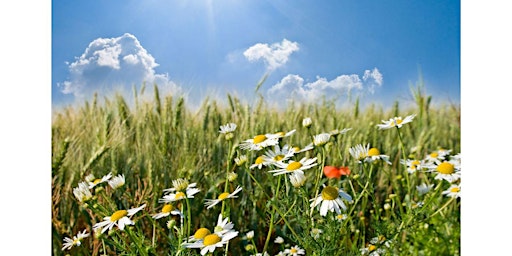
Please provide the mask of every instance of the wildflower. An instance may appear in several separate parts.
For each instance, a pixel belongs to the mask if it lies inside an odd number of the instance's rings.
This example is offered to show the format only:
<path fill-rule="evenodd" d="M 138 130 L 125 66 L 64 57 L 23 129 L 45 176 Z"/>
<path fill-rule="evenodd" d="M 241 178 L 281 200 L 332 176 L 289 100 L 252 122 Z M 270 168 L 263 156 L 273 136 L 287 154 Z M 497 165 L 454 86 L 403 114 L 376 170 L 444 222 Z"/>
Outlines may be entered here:
<path fill-rule="evenodd" d="M 95 177 L 93 173 L 88 174 L 85 178 L 85 180 L 87 183 L 92 182 L 95 180 Z"/>
<path fill-rule="evenodd" d="M 326 144 L 330 139 L 331 135 L 328 133 L 324 133 L 316 135 L 313 138 L 313 142 L 315 146 L 321 146 Z"/>
<path fill-rule="evenodd" d="M 286 253 L 284 251 L 280 251 L 274 256 L 286 256 Z"/>
<path fill-rule="evenodd" d="M 405 119 L 402 120 L 402 117 L 396 117 L 389 119 L 389 121 L 382 120 L 382 122 L 385 124 L 377 124 L 379 130 L 383 130 L 392 128 L 394 127 L 401 128 L 402 126 L 403 125 L 412 121 L 416 115 L 417 114 L 415 114 L 407 116 Z"/>
<path fill-rule="evenodd" d="M 267 134 L 263 135 L 258 135 L 251 139 L 246 140 L 242 142 L 239 146 L 241 149 L 254 151 L 258 151 L 266 147 L 271 146 L 277 145 L 279 142 L 279 137 L 270 135 L 271 134 Z"/>
<path fill-rule="evenodd" d="M 312 119 L 309 117 L 307 117 L 303 119 L 302 122 L 302 126 L 308 128 L 312 125 Z"/>
<path fill-rule="evenodd" d="M 451 151 L 452 150 L 446 150 L 441 148 L 441 149 L 436 150 L 425 156 L 425 161 L 428 163 L 439 165 L 442 162 L 446 160 Z"/>
<path fill-rule="evenodd" d="M 124 185 L 125 183 L 125 176 L 123 175 L 119 175 L 112 178 L 112 179 L 108 181 L 108 183 L 112 189 L 115 189 L 120 187 Z"/>
<path fill-rule="evenodd" d="M 220 126 L 220 129 L 219 133 L 224 134 L 226 134 L 231 133 L 235 131 L 237 127 L 237 125 L 233 123 L 228 123 L 228 124 Z"/>
<path fill-rule="evenodd" d="M 274 243 L 280 244 L 284 243 L 284 239 L 281 237 L 279 236 L 275 238 Z"/>
<path fill-rule="evenodd" d="M 380 151 L 376 148 L 370 148 L 368 151 L 368 156 L 366 159 L 367 162 L 371 162 L 379 160 L 382 160 L 391 165 L 391 163 L 389 160 L 389 156 L 381 154 L 380 155 Z"/>
<path fill-rule="evenodd" d="M 238 231 L 230 231 L 220 235 L 215 233 L 206 235 L 201 239 L 198 240 L 193 243 L 186 243 L 185 242 L 184 247 L 189 248 L 199 248 L 201 249 L 200 254 L 204 255 L 209 252 L 213 253 L 217 247 L 222 247 L 230 241 L 228 240 L 230 240 L 238 235 Z"/>
<path fill-rule="evenodd" d="M 222 218 L 222 214 L 219 214 L 217 224 L 214 229 L 214 233 L 220 235 L 222 235 L 226 233 L 231 231 L 233 229 L 234 225 L 232 222 L 229 222 L 229 218 Z"/>
<path fill-rule="evenodd" d="M 386 253 L 386 247 L 389 248 L 391 243 L 391 241 L 386 239 L 385 237 L 381 235 L 382 236 L 375 237 L 371 239 L 369 244 L 364 248 L 360 250 L 363 256 L 364 255 L 377 256 L 382 255 Z"/>
<path fill-rule="evenodd" d="M 88 182 L 89 186 L 89 189 L 91 189 L 100 184 L 106 182 L 112 177 L 112 173 L 111 172 L 109 173 L 101 178 L 102 179 L 95 179 L 94 181 L 90 181 Z"/>
<path fill-rule="evenodd" d="M 228 198 L 237 198 L 236 194 L 242 190 L 242 187 L 238 186 L 237 187 L 234 192 L 230 194 L 226 192 L 223 193 L 219 195 L 217 199 L 206 199 L 205 206 L 207 206 L 207 210 L 211 208 L 220 202 Z"/>
<path fill-rule="evenodd" d="M 238 176 L 235 172 L 232 172 L 228 173 L 227 177 L 228 181 L 232 182 L 236 180 Z"/>
<path fill-rule="evenodd" d="M 129 217 L 133 216 L 134 214 L 143 209 L 146 205 L 146 204 L 143 205 L 137 208 L 133 208 L 128 210 L 119 210 L 115 212 L 110 216 L 104 217 L 104 221 L 97 223 L 93 226 L 93 229 L 98 229 L 102 227 L 101 233 L 104 233 L 107 229 L 111 230 L 113 226 L 118 226 L 119 230 L 124 230 L 125 225 L 133 225 L 134 223 Z"/>
<path fill-rule="evenodd" d="M 173 187 L 171 188 L 165 189 L 162 191 L 167 192 L 185 192 L 195 193 L 199 192 L 199 189 L 195 188 L 197 184 L 198 183 L 193 183 L 189 184 L 189 182 L 187 179 L 179 178 L 177 179 L 172 181 Z"/>
<path fill-rule="evenodd" d="M 425 194 L 427 193 L 431 190 L 434 185 L 433 184 L 429 185 L 426 185 L 425 183 L 423 183 L 417 186 L 416 187 L 417 191 L 420 196 Z"/>
<path fill-rule="evenodd" d="M 242 155 L 234 159 L 237 166 L 242 166 L 246 161 L 247 163 L 248 157 L 246 155 Z"/>
<path fill-rule="evenodd" d="M 78 232 L 76 236 L 73 236 L 73 239 L 66 237 L 63 239 L 64 241 L 63 245 L 62 250 L 66 250 L 66 249 L 70 250 L 72 246 L 80 246 L 81 244 L 82 239 L 87 237 L 91 235 L 85 232 L 88 230 L 84 229 L 83 232 Z"/>
<path fill-rule="evenodd" d="M 195 231 L 194 235 L 193 235 L 189 237 L 189 241 L 191 241 L 193 242 L 201 240 L 205 238 L 206 236 L 211 234 L 211 231 L 209 229 L 202 227 Z"/>
<path fill-rule="evenodd" d="M 314 162 L 318 159 L 316 158 L 309 158 L 303 157 L 299 162 L 295 161 L 292 160 L 287 163 L 279 162 L 275 163 L 275 164 L 279 169 L 268 171 L 272 173 L 273 173 L 274 176 L 287 173 L 300 172 L 303 174 L 303 171 L 317 165 L 318 164 Z"/>
<path fill-rule="evenodd" d="M 295 151 L 293 148 L 288 145 L 283 146 L 282 150 L 279 145 L 275 145 L 273 150 L 267 150 L 263 156 L 263 160 L 265 163 L 272 164 L 276 164 L 276 163 L 285 161 L 292 157 L 294 155 Z"/>
<path fill-rule="evenodd" d="M 309 144 L 303 148 L 297 147 L 298 146 L 292 147 L 292 149 L 294 152 L 294 154 L 297 154 L 303 152 L 308 151 L 314 148 L 313 143 L 311 143 Z"/>
<path fill-rule="evenodd" d="M 337 179 L 341 177 L 343 175 L 349 175 L 350 173 L 350 169 L 347 167 L 341 166 L 343 167 L 328 166 L 324 166 L 324 167 L 323 171 L 325 176 L 330 179 L 336 178 Z"/>
<path fill-rule="evenodd" d="M 292 130 L 286 133 L 284 132 L 279 132 L 272 134 L 267 134 L 268 137 L 273 138 L 277 138 L 279 139 L 284 137 L 288 137 L 292 135 L 296 132 L 295 128 L 294 130 Z"/>
<path fill-rule="evenodd" d="M 439 179 L 437 180 L 443 179 L 451 183 L 456 181 L 460 179 L 460 162 L 455 160 L 451 160 L 449 161 L 445 161 L 436 166 L 437 165 L 433 165 L 429 168 L 431 172 L 438 172 L 434 179 Z"/>
<path fill-rule="evenodd" d="M 227 140 L 231 140 L 234 136 L 233 133 L 235 130 L 237 126 L 236 124 L 232 123 L 228 123 L 228 124 L 220 126 L 220 133 L 225 135 L 225 139 Z"/>
<path fill-rule="evenodd" d="M 424 168 L 426 168 L 427 165 L 426 164 L 422 159 L 422 161 L 414 159 L 413 160 L 409 159 L 403 160 L 404 159 L 400 159 L 401 163 L 407 166 L 407 169 L 408 173 L 412 174 L 413 173 Z"/>
<path fill-rule="evenodd" d="M 387 163 L 390 164 L 392 163 L 389 160 L 389 156 L 380 154 L 380 151 L 376 148 L 370 148 L 370 144 L 365 145 L 367 146 L 363 146 L 360 144 L 356 145 L 356 146 L 349 148 L 349 152 L 359 163 L 366 162 L 370 162 L 376 161 L 381 159 Z"/>
<path fill-rule="evenodd" d="M 337 129 L 333 130 L 329 132 L 330 135 L 336 137 L 336 136 L 344 134 L 351 130 L 353 128 L 345 128 L 341 130 L 341 131 Z"/>
<path fill-rule="evenodd" d="M 299 188 L 299 187 L 303 186 L 306 180 L 306 177 L 303 172 L 293 172 L 293 173 L 289 175 L 289 177 L 290 181 L 295 188 Z"/>
<path fill-rule="evenodd" d="M 250 240 L 254 238 L 254 231 L 252 230 L 246 233 L 247 240 L 248 239 Z"/>
<path fill-rule="evenodd" d="M 175 215 L 181 215 L 182 213 L 178 210 L 174 209 L 174 207 L 170 204 L 165 204 L 162 208 L 160 213 L 158 213 L 152 216 L 154 219 L 158 219 L 169 216 L 170 214 Z"/>
<path fill-rule="evenodd" d="M 311 202 L 310 207 L 313 208 L 321 204 L 320 209 L 320 216 L 326 216 L 328 211 L 336 211 L 337 215 L 341 213 L 340 207 L 344 210 L 348 209 L 344 203 L 343 204 L 342 198 L 352 203 L 352 197 L 346 193 L 341 189 L 331 186 L 324 186 L 323 190 L 317 197 L 310 200 Z"/>
<path fill-rule="evenodd" d="M 448 197 L 459 198 L 460 196 L 460 185 L 452 184 L 448 189 L 442 192 L 442 194 L 448 196 Z"/>
<path fill-rule="evenodd" d="M 81 202 L 85 202 L 89 200 L 93 197 L 91 192 L 90 191 L 87 183 L 85 182 L 80 182 L 77 187 L 73 189 L 73 193 L 77 199 Z"/>
<path fill-rule="evenodd" d="M 321 233 L 323 233 L 323 230 L 317 228 L 313 228 L 311 231 L 311 235 L 314 239 L 318 239 L 319 238 Z"/>
<path fill-rule="evenodd" d="M 290 255 L 296 256 L 299 255 L 305 255 L 305 250 L 300 248 L 297 244 L 289 249 L 285 249 L 285 254 Z"/>
<path fill-rule="evenodd" d="M 168 203 L 181 200 L 187 198 L 194 198 L 194 195 L 198 193 L 200 190 L 196 188 L 187 188 L 185 192 L 180 191 L 175 193 L 167 194 L 169 195 L 164 195 L 163 198 L 159 199 L 159 202 L 162 203 Z"/>
<path fill-rule="evenodd" d="M 258 169 L 260 169 L 264 166 L 268 166 L 270 164 L 269 162 L 265 162 L 265 159 L 263 155 L 262 155 L 258 157 L 257 157 L 254 163 L 254 164 L 251 165 L 250 168 L 251 169 L 258 167 Z"/>
<path fill-rule="evenodd" d="M 336 218 L 336 220 L 340 221 L 340 222 L 346 219 L 347 217 L 347 215 L 345 214 L 337 214 L 335 218 Z"/>

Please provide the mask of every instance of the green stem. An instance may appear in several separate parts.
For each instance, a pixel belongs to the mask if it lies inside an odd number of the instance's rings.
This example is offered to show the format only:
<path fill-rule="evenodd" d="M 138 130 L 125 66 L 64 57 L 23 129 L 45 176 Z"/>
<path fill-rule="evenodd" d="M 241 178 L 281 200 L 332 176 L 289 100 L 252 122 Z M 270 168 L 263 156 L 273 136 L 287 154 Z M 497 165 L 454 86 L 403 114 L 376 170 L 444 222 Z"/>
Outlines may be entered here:
<path fill-rule="evenodd" d="M 187 215 L 187 229 L 186 236 L 187 242 L 190 235 L 191 227 L 191 212 L 188 197 L 184 198 L 186 199 Z"/>
<path fill-rule="evenodd" d="M 270 225 L 266 239 L 263 250 L 263 253 L 266 252 L 268 245 L 273 229 L 274 223 L 274 219 L 277 206 L 273 204 L 272 203 L 273 209 L 271 216 Z M 274 194 L 274 199 L 273 197 L 272 201 L 276 201 L 276 199 L 279 194 L 280 187 L 281 183 L 281 175 L 279 175 L 278 180 L 278 184 L 276 190 Z"/>
<path fill-rule="evenodd" d="M 314 196 L 318 195 L 319 191 L 319 182 L 322 176 L 323 170 L 325 163 L 325 148 L 322 147 L 322 160 L 321 167 L 315 181 L 315 191 Z M 311 208 L 310 213 L 310 215 L 312 226 L 314 226 L 314 224 L 312 216 L 314 208 Z"/>

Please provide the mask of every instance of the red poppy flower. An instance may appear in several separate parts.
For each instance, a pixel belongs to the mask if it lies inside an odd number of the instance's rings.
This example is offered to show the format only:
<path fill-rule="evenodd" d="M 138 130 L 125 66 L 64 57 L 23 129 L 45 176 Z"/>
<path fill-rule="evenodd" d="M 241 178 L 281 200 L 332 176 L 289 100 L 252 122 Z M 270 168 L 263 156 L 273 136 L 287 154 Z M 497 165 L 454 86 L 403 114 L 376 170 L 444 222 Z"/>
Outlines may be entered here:
<path fill-rule="evenodd" d="M 340 167 L 330 166 L 325 166 L 323 170 L 326 177 L 331 179 L 334 178 L 339 178 L 343 175 L 347 175 L 347 177 L 350 173 L 350 169 L 349 168 L 344 166 Z"/>

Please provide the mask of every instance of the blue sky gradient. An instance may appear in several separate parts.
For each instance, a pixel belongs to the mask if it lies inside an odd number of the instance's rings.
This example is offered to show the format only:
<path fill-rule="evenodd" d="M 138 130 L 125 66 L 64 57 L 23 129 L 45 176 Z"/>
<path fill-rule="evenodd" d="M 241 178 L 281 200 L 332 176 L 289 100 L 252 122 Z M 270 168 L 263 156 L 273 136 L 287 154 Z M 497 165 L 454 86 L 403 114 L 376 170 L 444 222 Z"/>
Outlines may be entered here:
<path fill-rule="evenodd" d="M 460 1 L 408 1 L 404 0 L 364 1 L 261 1 L 255 0 L 177 1 L 135 0 L 115 1 L 80 0 L 76 1 L 53 0 L 52 8 L 52 105 L 59 106 L 72 103 L 79 97 L 72 92 L 63 93 L 65 82 L 77 84 L 77 73 L 72 74 L 71 67 L 94 40 L 120 38 L 128 32 L 154 60 L 155 65 L 144 70 L 166 77 L 166 81 L 187 94 L 190 102 L 200 102 L 205 96 L 214 95 L 223 99 L 228 92 L 248 100 L 255 97 L 254 87 L 266 72 L 270 75 L 259 91 L 270 101 L 275 100 L 269 92 L 275 87 L 280 87 L 280 94 L 301 101 L 316 101 L 321 94 L 338 96 L 341 102 L 346 102 L 349 90 L 353 98 L 358 95 L 363 101 L 389 105 L 395 100 L 410 101 L 409 85 L 417 83 L 420 69 L 429 95 L 433 95 L 434 101 L 460 103 Z M 298 49 L 288 52 L 278 66 L 272 67 L 263 60 L 281 46 L 285 40 L 295 44 Z M 243 52 L 259 44 L 260 55 L 251 61 Z M 97 80 L 104 80 L 103 88 L 85 84 L 95 90 L 106 91 L 110 81 L 105 76 L 97 76 Z M 381 77 L 381 82 L 372 78 L 364 80 L 364 72 L 376 70 Z M 130 83 L 127 75 L 123 81 L 126 85 L 113 88 L 130 91 L 137 79 Z M 120 67 L 116 74 L 122 77 L 126 69 Z"/>

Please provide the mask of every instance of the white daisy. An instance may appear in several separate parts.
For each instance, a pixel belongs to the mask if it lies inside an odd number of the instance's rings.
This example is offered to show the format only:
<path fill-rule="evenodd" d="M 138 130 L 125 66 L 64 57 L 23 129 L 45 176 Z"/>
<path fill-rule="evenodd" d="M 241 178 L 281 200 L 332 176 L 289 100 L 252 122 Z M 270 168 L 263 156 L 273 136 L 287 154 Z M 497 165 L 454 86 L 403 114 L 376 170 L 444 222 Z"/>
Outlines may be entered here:
<path fill-rule="evenodd" d="M 209 229 L 203 227 L 196 230 L 196 231 L 194 234 L 187 239 L 192 242 L 198 241 L 204 239 L 206 236 L 211 234 L 211 232 Z M 188 243 L 183 243 L 183 245 L 186 245 Z"/>
<path fill-rule="evenodd" d="M 163 198 L 159 199 L 159 202 L 162 203 L 168 203 L 185 199 L 186 198 L 194 198 L 194 195 L 198 193 L 200 190 L 196 188 L 189 188 L 191 189 L 187 189 L 186 192 L 184 192 L 180 191 L 175 193 L 171 193 L 167 195 L 164 195 Z"/>
<path fill-rule="evenodd" d="M 305 255 L 305 250 L 300 248 L 297 244 L 289 249 L 285 249 L 285 254 L 290 255 L 296 256 L 299 255 Z"/>
<path fill-rule="evenodd" d="M 307 117 L 303 119 L 302 122 L 302 126 L 308 128 L 312 125 L 312 119 L 309 117 Z"/>
<path fill-rule="evenodd" d="M 298 147 L 298 146 L 293 147 L 292 149 L 294 152 L 296 154 L 307 151 L 312 150 L 314 148 L 313 143 L 311 143 L 309 144 L 303 148 Z"/>
<path fill-rule="evenodd" d="M 119 230 L 124 230 L 125 225 L 133 225 L 134 223 L 129 217 L 133 216 L 134 214 L 143 209 L 146 205 L 146 204 L 143 205 L 137 208 L 133 208 L 128 210 L 119 210 L 115 212 L 110 216 L 104 217 L 104 221 L 97 223 L 93 226 L 93 229 L 97 229 L 103 227 L 101 233 L 104 233 L 107 229 L 110 230 L 114 227 L 112 226 L 118 226 Z"/>
<path fill-rule="evenodd" d="M 389 160 L 389 156 L 381 154 L 380 155 L 380 151 L 376 148 L 370 148 L 368 151 L 368 155 L 365 161 L 369 162 L 373 162 L 378 160 L 382 160 L 391 165 L 391 163 Z"/>
<path fill-rule="evenodd" d="M 389 156 L 380 154 L 380 151 L 376 148 L 370 148 L 370 143 L 365 146 L 359 144 L 355 146 L 350 148 L 349 147 L 349 152 L 359 163 L 366 162 L 370 162 L 370 163 L 378 160 L 382 160 L 389 164 L 392 164 L 389 160 Z"/>
<path fill-rule="evenodd" d="M 313 202 L 309 206 L 313 208 L 321 204 L 320 209 L 320 216 L 326 216 L 328 211 L 332 212 L 336 211 L 337 214 L 341 214 L 340 208 L 343 208 L 343 211 L 347 209 L 346 205 L 343 203 L 342 198 L 352 203 L 352 197 L 346 193 L 341 189 L 331 186 L 324 186 L 321 193 L 317 197 L 309 200 Z"/>
<path fill-rule="evenodd" d="M 388 249 L 391 245 L 391 241 L 386 239 L 384 236 L 379 236 L 371 239 L 369 244 L 364 248 L 360 249 L 362 255 L 376 256 L 383 255 L 387 255 L 386 252 L 387 254 L 386 246 Z"/>
<path fill-rule="evenodd" d="M 91 192 L 87 183 L 85 182 L 80 182 L 77 187 L 73 189 L 73 193 L 77 199 L 81 202 L 85 202 L 91 199 L 93 196 Z"/>
<path fill-rule="evenodd" d="M 234 224 L 231 222 L 229 222 L 229 218 L 227 217 L 223 219 L 222 216 L 223 218 L 222 214 L 219 214 L 217 224 L 214 229 L 214 233 L 218 235 L 223 235 L 233 230 Z"/>
<path fill-rule="evenodd" d="M 186 243 L 185 242 L 184 247 L 189 248 L 199 248 L 201 249 L 200 254 L 204 255 L 209 252 L 213 253 L 217 247 L 222 247 L 230 241 L 228 240 L 230 240 L 238 235 L 238 231 L 230 231 L 221 235 L 217 234 L 209 234 L 203 237 L 203 239 L 198 240 L 193 243 Z"/>
<path fill-rule="evenodd" d="M 452 184 L 448 189 L 442 192 L 442 194 L 447 196 L 450 197 L 459 198 L 460 196 L 460 185 Z"/>
<path fill-rule="evenodd" d="M 284 137 L 288 137 L 292 135 L 297 131 L 295 129 L 290 131 L 285 133 L 286 132 L 279 132 L 272 134 L 267 134 L 267 137 L 272 138 L 277 138 L 279 139 Z"/>
<path fill-rule="evenodd" d="M 91 189 L 95 187 L 95 186 L 105 182 L 109 182 L 107 181 L 112 177 L 112 173 L 111 172 L 109 173 L 101 178 L 102 179 L 96 179 L 93 181 L 88 181 L 89 189 Z"/>
<path fill-rule="evenodd" d="M 281 237 L 279 236 L 275 238 L 274 243 L 279 244 L 280 244 L 284 243 L 284 239 Z"/>
<path fill-rule="evenodd" d="M 264 154 L 260 156 L 255 159 L 254 165 L 253 163 L 250 167 L 250 169 L 256 168 L 256 166 L 259 170 L 260 169 L 265 166 L 267 166 L 271 163 L 267 162 L 265 162 Z"/>
<path fill-rule="evenodd" d="M 91 234 L 86 233 L 86 229 L 84 229 L 83 232 L 78 232 L 76 236 L 73 237 L 73 239 L 66 237 L 62 240 L 64 241 L 63 244 L 62 250 L 66 250 L 66 249 L 70 250 L 72 246 L 80 246 L 81 244 L 82 239 L 87 237 Z"/>
<path fill-rule="evenodd" d="M 219 133 L 224 134 L 231 133 L 235 131 L 237 127 L 237 125 L 233 123 L 228 123 L 228 124 L 220 126 L 220 130 Z"/>
<path fill-rule="evenodd" d="M 252 231 L 247 232 L 246 234 L 246 238 L 250 240 L 254 238 L 254 231 L 250 230 Z"/>
<path fill-rule="evenodd" d="M 242 155 L 234 159 L 235 162 L 237 166 L 240 166 L 247 162 L 248 158 L 247 155 Z"/>
<path fill-rule="evenodd" d="M 405 165 L 406 165 L 407 169 L 407 172 L 411 174 L 417 171 L 417 170 L 421 170 L 425 168 L 428 166 L 425 162 L 424 160 L 408 159 L 405 160 L 401 159 L 400 162 Z"/>
<path fill-rule="evenodd" d="M 228 198 L 237 198 L 236 194 L 242 190 L 242 187 L 238 186 L 237 187 L 234 192 L 230 194 L 226 192 L 223 193 L 219 195 L 217 199 L 205 199 L 205 206 L 207 206 L 207 210 L 211 208 L 222 201 Z"/>
<path fill-rule="evenodd" d="M 124 185 L 125 183 L 125 176 L 123 175 L 119 175 L 112 178 L 112 179 L 108 181 L 108 184 L 114 189 L 118 188 Z"/>
<path fill-rule="evenodd" d="M 279 145 L 275 145 L 273 150 L 267 150 L 263 156 L 263 161 L 270 164 L 274 164 L 278 162 L 282 162 L 287 160 L 292 157 L 294 156 L 295 150 L 288 145 L 283 146 L 282 150 Z"/>
<path fill-rule="evenodd" d="M 416 187 L 417 191 L 420 196 L 425 194 L 427 193 L 431 190 L 434 185 L 435 184 L 427 185 L 424 183 L 421 184 L 417 186 Z"/>
<path fill-rule="evenodd" d="M 336 220 L 340 221 L 340 222 L 344 220 L 348 217 L 347 214 L 339 214 L 335 216 Z"/>
<path fill-rule="evenodd" d="M 311 231 L 311 235 L 314 239 L 318 239 L 323 232 L 323 230 L 317 228 L 313 228 Z"/>
<path fill-rule="evenodd" d="M 258 151 L 266 147 L 271 146 L 277 145 L 279 142 L 279 137 L 270 135 L 268 134 L 264 134 L 266 135 L 258 135 L 251 139 L 246 140 L 239 144 L 240 148 L 245 150 Z"/>
<path fill-rule="evenodd" d="M 187 179 L 179 178 L 177 179 L 172 181 L 173 187 L 171 188 L 166 189 L 162 190 L 166 193 L 169 192 L 187 192 L 190 190 L 192 191 L 190 192 L 195 192 L 194 194 L 198 192 L 199 192 L 199 189 L 195 188 L 197 184 L 198 183 L 193 183 L 189 184 L 189 182 Z"/>
<path fill-rule="evenodd" d="M 378 128 L 381 130 L 389 129 L 394 127 L 401 128 L 402 126 L 403 125 L 412 121 L 416 115 L 417 114 L 415 114 L 407 116 L 405 119 L 402 119 L 402 117 L 396 117 L 392 118 L 387 121 L 383 120 L 381 121 L 385 124 L 377 124 Z"/>
<path fill-rule="evenodd" d="M 316 164 L 319 164 L 314 162 L 318 159 L 316 157 L 307 159 L 309 158 L 303 157 L 299 162 L 291 160 L 287 163 L 279 162 L 275 163 L 275 164 L 279 169 L 269 171 L 270 173 L 274 173 L 274 176 L 282 174 L 297 172 L 302 172 L 302 175 L 304 170 L 310 169 L 312 167 L 318 165 Z"/>
<path fill-rule="evenodd" d="M 313 142 L 315 146 L 320 146 L 324 145 L 328 142 L 329 142 L 331 135 L 328 133 L 321 133 L 323 134 L 314 135 L 313 138 Z"/>
<path fill-rule="evenodd" d="M 460 171 L 460 162 L 456 160 L 451 160 L 449 161 L 445 161 L 441 163 L 438 165 L 432 165 L 430 171 L 432 172 L 436 172 L 437 174 L 434 178 L 439 180 L 443 179 L 451 183 L 452 183 L 460 179 L 461 176 Z"/>
<path fill-rule="evenodd" d="M 428 163 L 433 163 L 437 165 L 446 160 L 448 160 L 447 158 L 449 155 L 451 151 L 452 150 L 438 149 L 425 156 L 425 161 Z"/>
<path fill-rule="evenodd" d="M 344 134 L 351 130 L 353 128 L 345 128 L 341 130 L 336 129 L 329 132 L 330 135 L 332 136 L 336 136 Z"/>
<path fill-rule="evenodd" d="M 306 180 L 306 177 L 303 172 L 299 171 L 298 171 L 290 174 L 289 177 L 290 181 L 295 188 L 298 188 L 304 185 Z"/>
<path fill-rule="evenodd" d="M 177 210 L 170 204 L 166 204 L 162 207 L 161 212 L 160 212 L 152 216 L 152 218 L 156 219 L 160 219 L 161 218 L 166 217 L 172 214 L 173 215 L 182 215 L 181 211 Z"/>

